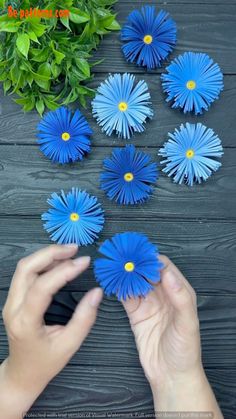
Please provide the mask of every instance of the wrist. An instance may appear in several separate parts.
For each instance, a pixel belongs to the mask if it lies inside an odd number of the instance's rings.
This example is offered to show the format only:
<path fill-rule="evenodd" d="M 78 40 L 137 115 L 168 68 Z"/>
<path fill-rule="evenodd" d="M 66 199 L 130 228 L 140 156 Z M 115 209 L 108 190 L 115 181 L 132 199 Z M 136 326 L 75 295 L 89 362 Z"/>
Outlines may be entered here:
<path fill-rule="evenodd" d="M 0 365 L 0 401 L 1 409 L 5 413 L 4 418 L 9 419 L 15 419 L 22 418 L 23 416 L 30 408 L 43 389 L 36 384 L 36 386 L 31 382 L 27 382 L 19 375 L 18 375 L 16 370 L 12 371 L 14 369 L 9 364 L 9 360 L 8 358 Z"/>
<path fill-rule="evenodd" d="M 178 386 L 182 383 L 184 384 L 191 380 L 193 382 L 197 384 L 202 381 L 205 377 L 205 372 L 203 367 L 201 363 L 193 368 L 186 371 L 180 372 L 162 373 L 161 378 L 160 377 L 149 379 L 150 386 L 153 393 L 164 393 L 168 391 L 172 388 Z"/>
<path fill-rule="evenodd" d="M 150 383 L 156 411 L 193 411 L 198 404 L 199 398 L 201 394 L 209 385 L 202 365 L 186 372 L 179 373 L 169 376 L 166 375 L 160 383 L 154 382 Z"/>
<path fill-rule="evenodd" d="M 210 412 L 216 419 L 223 419 L 223 416 L 218 405 L 213 392 L 209 383 L 202 365 L 201 365 L 193 370 L 180 374 L 176 374 L 175 377 L 167 378 L 161 383 L 151 385 L 154 400 L 155 410 L 156 412 L 160 411 L 173 412 Z"/>

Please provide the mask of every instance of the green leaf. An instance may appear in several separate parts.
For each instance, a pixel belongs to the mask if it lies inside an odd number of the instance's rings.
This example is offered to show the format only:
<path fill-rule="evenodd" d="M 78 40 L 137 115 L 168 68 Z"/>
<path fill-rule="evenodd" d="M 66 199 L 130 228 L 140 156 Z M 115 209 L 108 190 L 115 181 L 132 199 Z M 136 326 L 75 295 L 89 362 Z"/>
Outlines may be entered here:
<path fill-rule="evenodd" d="M 60 19 L 61 23 L 68 29 L 71 31 L 70 25 L 69 22 L 69 18 L 67 17 L 63 17 L 61 18 Z"/>
<path fill-rule="evenodd" d="M 89 14 L 86 13 L 77 8 L 71 8 L 70 11 L 69 19 L 74 23 L 79 24 L 86 22 L 90 20 L 90 18 Z"/>
<path fill-rule="evenodd" d="M 51 72 L 51 68 L 49 63 L 44 63 L 39 66 L 38 71 L 35 75 L 34 73 L 34 79 L 37 85 L 43 89 L 47 91 L 49 90 L 50 86 L 50 80 Z"/>
<path fill-rule="evenodd" d="M 31 47 L 30 52 L 33 56 L 34 57 L 30 59 L 33 61 L 38 62 L 43 62 L 47 61 L 49 54 L 49 50 L 47 48 L 39 49 L 32 49 Z"/>
<path fill-rule="evenodd" d="M 45 97 L 44 96 L 44 101 L 46 105 L 49 110 L 55 110 L 57 109 L 59 105 L 55 102 L 51 100 L 49 100 Z"/>
<path fill-rule="evenodd" d="M 36 35 L 37 37 L 41 37 L 44 33 L 46 29 L 46 26 L 39 23 L 36 23 L 32 22 L 31 25 L 31 27 L 33 31 Z"/>
<path fill-rule="evenodd" d="M 25 112 L 29 112 L 29 111 L 33 110 L 33 109 L 35 105 L 35 101 L 31 100 L 23 107 L 23 109 Z"/>
<path fill-rule="evenodd" d="M 39 43 L 38 39 L 34 31 L 29 31 L 27 32 L 30 39 L 35 42 Z"/>
<path fill-rule="evenodd" d="M 57 79 L 61 72 L 61 69 L 59 65 L 58 65 L 54 62 L 51 63 L 51 68 L 52 74 L 55 80 L 56 79 Z"/>
<path fill-rule="evenodd" d="M 18 31 L 19 27 L 20 26 L 22 22 L 1 22 L 0 28 L 0 32 L 8 32 L 13 33 Z"/>
<path fill-rule="evenodd" d="M 35 78 L 34 76 L 35 82 L 36 84 L 44 90 L 47 91 L 50 89 L 50 82 L 48 81 L 43 80 L 39 77 Z"/>
<path fill-rule="evenodd" d="M 5 0 L 0 0 L 0 6 L 3 10 L 5 7 Z"/>
<path fill-rule="evenodd" d="M 26 98 L 22 98 L 18 99 L 14 99 L 14 102 L 21 105 L 25 105 L 28 101 L 28 99 Z"/>
<path fill-rule="evenodd" d="M 82 58 L 76 58 L 76 62 L 77 66 L 81 72 L 87 76 L 88 77 L 90 77 L 90 66 L 87 60 L 86 60 Z"/>
<path fill-rule="evenodd" d="M 109 15 L 100 19 L 99 20 L 99 28 L 106 28 L 111 25 L 115 18 L 113 15 Z"/>
<path fill-rule="evenodd" d="M 14 99 L 15 103 L 22 105 L 23 105 L 23 110 L 27 112 L 28 111 L 32 110 L 34 108 L 35 102 L 34 98 L 30 97 L 25 97 L 21 99 Z"/>
<path fill-rule="evenodd" d="M 62 53 L 56 50 L 54 50 L 55 59 L 57 64 L 60 65 L 62 61 L 65 57 L 65 54 Z"/>
<path fill-rule="evenodd" d="M 29 36 L 25 33 L 21 33 L 23 34 L 19 34 L 16 41 L 16 44 L 18 51 L 22 54 L 27 58 L 28 57 L 28 53 L 30 45 L 30 41 Z"/>
<path fill-rule="evenodd" d="M 51 75 L 51 67 L 49 63 L 44 63 L 40 65 L 38 69 L 38 73 L 41 77 L 41 75 L 47 78 L 47 80 L 49 80 Z"/>
<path fill-rule="evenodd" d="M 7 12 L 6 14 L 1 15 L 0 18 L 0 22 L 2 22 L 7 21 L 8 23 L 9 19 Z"/>
<path fill-rule="evenodd" d="M 36 108 L 38 112 L 40 115 L 41 117 L 43 113 L 43 112 L 45 108 L 45 107 L 44 103 L 42 99 L 40 99 L 36 101 Z"/>
<path fill-rule="evenodd" d="M 6 94 L 6 92 L 10 89 L 11 85 L 11 81 L 10 80 L 6 80 L 6 82 L 5 80 L 3 84 L 4 94 Z"/>
<path fill-rule="evenodd" d="M 121 28 L 121 27 L 117 20 L 115 18 L 112 23 L 108 26 L 106 26 L 107 29 L 112 30 L 120 30 Z"/>
<path fill-rule="evenodd" d="M 30 87 L 32 84 L 34 79 L 32 74 L 30 73 L 28 73 L 27 76 L 27 81 Z"/>
<path fill-rule="evenodd" d="M 3 82 L 3 81 L 7 80 L 8 76 L 8 73 L 4 71 L 5 72 L 1 72 L 0 75 L 0 81 Z"/>

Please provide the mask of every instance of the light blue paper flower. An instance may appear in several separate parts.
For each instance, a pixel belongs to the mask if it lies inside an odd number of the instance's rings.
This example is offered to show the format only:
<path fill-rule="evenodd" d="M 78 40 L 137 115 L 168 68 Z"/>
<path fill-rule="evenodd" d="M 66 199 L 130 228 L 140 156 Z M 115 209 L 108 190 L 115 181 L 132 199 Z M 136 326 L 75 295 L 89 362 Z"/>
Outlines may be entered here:
<path fill-rule="evenodd" d="M 163 88 L 168 95 L 166 100 L 172 102 L 172 108 L 183 108 L 184 113 L 193 111 L 197 114 L 201 114 L 203 110 L 207 110 L 214 100 L 218 98 L 220 93 L 223 88 L 223 75 L 218 64 L 214 63 L 212 59 L 207 54 L 201 53 L 187 52 L 174 59 L 166 69 L 167 73 L 161 76 Z"/>
<path fill-rule="evenodd" d="M 200 123 L 196 124 L 191 124 L 187 123 L 186 126 L 181 125 L 180 130 L 176 129 L 174 133 L 169 133 L 169 139 L 159 151 L 159 155 L 165 158 L 160 163 L 165 165 L 163 172 L 167 173 L 169 176 L 173 176 L 174 182 L 181 184 L 184 182 L 191 186 L 192 186 L 194 182 L 201 183 L 203 179 L 205 182 L 212 173 L 219 169 L 221 163 L 214 159 L 223 155 L 223 150 L 221 141 L 211 128 L 210 129 Z"/>
<path fill-rule="evenodd" d="M 135 76 L 126 73 L 122 75 L 118 74 L 112 75 L 99 86 L 95 97 L 92 103 L 92 111 L 94 116 L 101 127 L 103 132 L 110 136 L 114 130 L 119 137 L 126 139 L 129 139 L 134 132 L 140 132 L 144 131 L 144 124 L 147 118 L 151 118 L 153 116 L 153 112 L 150 107 L 150 95 L 148 91 L 148 87 L 145 81 L 139 81 L 135 86 Z"/>
<path fill-rule="evenodd" d="M 51 207 L 46 213 L 42 214 L 42 220 L 45 221 L 44 228 L 49 233 L 52 240 L 62 244 L 72 243 L 80 245 L 86 245 L 91 244 L 98 238 L 98 234 L 103 229 L 104 219 L 103 211 L 96 197 L 89 195 L 86 191 L 82 191 L 77 188 L 72 188 L 72 190 L 67 194 L 62 190 L 60 195 L 53 193 L 50 199 L 47 200 Z"/>

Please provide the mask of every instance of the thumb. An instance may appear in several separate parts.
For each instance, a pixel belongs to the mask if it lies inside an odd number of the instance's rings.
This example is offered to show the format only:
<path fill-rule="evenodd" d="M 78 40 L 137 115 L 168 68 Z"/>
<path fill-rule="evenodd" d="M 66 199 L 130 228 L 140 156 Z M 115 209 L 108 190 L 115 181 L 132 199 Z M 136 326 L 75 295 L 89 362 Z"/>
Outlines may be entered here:
<path fill-rule="evenodd" d="M 178 330 L 183 330 L 189 333 L 194 332 L 198 329 L 198 321 L 197 310 L 195 305 L 190 291 L 181 276 L 179 276 L 171 266 L 168 266 L 162 270 L 162 285 L 169 299 L 171 304 L 174 309 L 174 321 L 176 325 Z"/>
<path fill-rule="evenodd" d="M 67 347 L 69 346 L 73 353 L 78 350 L 81 345 L 89 333 L 92 327 L 96 320 L 98 307 L 101 301 L 103 296 L 103 292 L 101 288 L 94 288 L 85 294 L 81 301 L 77 306 L 71 319 L 65 327 L 62 338 L 64 342 L 67 342 Z"/>

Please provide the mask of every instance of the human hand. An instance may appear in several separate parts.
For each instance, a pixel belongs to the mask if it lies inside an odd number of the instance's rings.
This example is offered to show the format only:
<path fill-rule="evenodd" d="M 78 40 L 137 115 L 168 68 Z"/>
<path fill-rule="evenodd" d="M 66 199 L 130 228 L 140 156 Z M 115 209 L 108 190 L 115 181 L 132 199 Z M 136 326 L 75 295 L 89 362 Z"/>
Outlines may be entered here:
<path fill-rule="evenodd" d="M 0 392 L 1 408 L 5 409 L 4 419 L 22 417 L 22 412 L 27 410 L 51 379 L 60 371 L 79 348 L 89 332 L 96 319 L 97 309 L 102 297 L 102 291 L 99 287 L 89 291 L 78 304 L 72 317 L 66 326 L 59 325 L 47 326 L 44 322 L 44 314 L 51 302 L 54 294 L 67 283 L 75 278 L 87 268 L 90 262 L 90 257 L 82 257 L 75 259 L 71 259 L 76 253 L 78 249 L 77 245 L 52 245 L 37 252 L 19 261 L 11 285 L 6 303 L 3 310 L 3 317 L 9 341 L 9 356 L 0 367 Z M 16 396 L 18 412 L 14 410 L 14 393 Z M 11 398 L 7 404 L 8 397 Z"/>
<path fill-rule="evenodd" d="M 217 414 L 216 418 L 222 418 L 221 414 L 204 372 L 201 359 L 201 349 L 196 296 L 195 292 L 178 268 L 165 256 L 160 256 L 160 260 L 164 263 L 164 268 L 161 272 L 161 281 L 154 286 L 154 290 L 148 294 L 146 298 L 132 298 L 122 302 L 128 315 L 135 338 L 141 364 L 152 389 L 156 410 L 176 411 L 180 410 L 186 411 L 211 409 Z"/>

